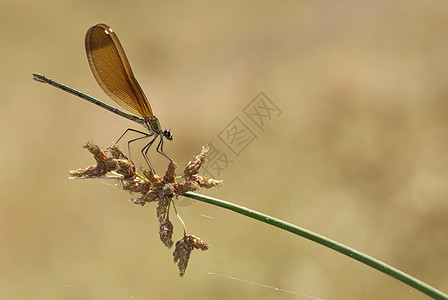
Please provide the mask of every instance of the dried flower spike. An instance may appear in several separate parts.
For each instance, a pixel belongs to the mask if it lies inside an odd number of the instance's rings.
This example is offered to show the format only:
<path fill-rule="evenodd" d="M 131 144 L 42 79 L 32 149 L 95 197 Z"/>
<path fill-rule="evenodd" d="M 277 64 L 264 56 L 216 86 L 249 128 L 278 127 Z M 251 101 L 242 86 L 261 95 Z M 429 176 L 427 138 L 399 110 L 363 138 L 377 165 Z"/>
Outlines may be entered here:
<path fill-rule="evenodd" d="M 209 247 L 207 243 L 203 241 L 198 237 L 191 235 L 185 234 L 183 238 L 176 242 L 175 249 L 173 253 L 173 258 L 175 263 L 177 263 L 179 270 L 179 275 L 182 277 L 185 273 L 189 260 L 191 252 L 194 248 L 203 250 L 204 251 L 208 249 Z"/>
<path fill-rule="evenodd" d="M 171 248 L 173 244 L 172 238 L 173 234 L 173 225 L 169 219 L 165 219 L 161 221 L 160 222 L 159 233 L 161 241 L 165 244 L 166 247 Z"/>
<path fill-rule="evenodd" d="M 115 146 L 108 149 L 108 153 L 102 150 L 97 146 L 92 143 L 87 143 L 85 147 L 94 155 L 97 164 L 92 166 L 72 171 L 70 171 L 70 175 L 77 178 L 96 178 L 104 176 L 109 172 L 113 172 L 120 175 L 123 190 L 140 195 L 132 200 L 133 203 L 141 205 L 152 202 L 157 202 L 156 210 L 159 223 L 159 233 L 161 241 L 169 248 L 173 245 L 172 237 L 174 229 L 169 217 L 170 206 L 173 205 L 177 215 L 184 228 L 184 235 L 182 239 L 177 242 L 173 255 L 175 263 L 177 262 L 180 276 L 184 276 L 191 252 L 194 249 L 208 250 L 208 244 L 198 237 L 187 234 L 185 225 L 172 202 L 173 198 L 190 191 L 222 185 L 222 182 L 208 177 L 202 177 L 198 172 L 203 163 L 205 162 L 208 149 L 203 148 L 200 154 L 195 157 L 187 165 L 184 171 L 184 181 L 176 182 L 176 164 L 171 160 L 163 178 L 152 171 L 143 170 L 144 176 L 137 174 L 135 167 L 131 160 L 127 157 Z"/>

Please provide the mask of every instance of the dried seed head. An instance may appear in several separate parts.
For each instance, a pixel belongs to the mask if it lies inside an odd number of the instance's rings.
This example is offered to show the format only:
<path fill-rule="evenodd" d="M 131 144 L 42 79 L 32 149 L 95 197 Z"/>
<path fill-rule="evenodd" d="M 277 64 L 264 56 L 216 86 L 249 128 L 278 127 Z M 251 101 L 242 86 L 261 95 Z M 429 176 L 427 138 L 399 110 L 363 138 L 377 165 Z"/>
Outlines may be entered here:
<path fill-rule="evenodd" d="M 197 249 L 201 249 L 203 251 L 207 250 L 209 247 L 207 243 L 200 238 L 196 236 L 187 234 L 184 237 L 184 238 L 187 242 L 189 244 L 193 247 Z"/>
<path fill-rule="evenodd" d="M 161 177 L 153 172 L 153 170 L 142 169 L 143 175 L 147 178 L 149 182 L 153 183 L 155 185 L 159 184 L 162 180 L 162 177 Z"/>
<path fill-rule="evenodd" d="M 135 167 L 131 160 L 120 158 L 122 159 L 112 159 L 109 164 L 113 170 L 119 174 L 123 175 L 126 178 L 130 178 L 135 176 Z"/>
<path fill-rule="evenodd" d="M 144 195 L 140 197 L 142 198 L 146 196 L 145 195 L 151 191 L 151 183 L 147 181 L 145 181 L 135 176 L 131 178 L 125 178 L 121 180 L 123 189 L 132 193 L 139 193 Z"/>
<path fill-rule="evenodd" d="M 107 167 L 106 169 L 104 164 L 102 168 L 97 165 L 94 166 L 91 166 L 74 170 L 69 171 L 70 176 L 73 177 L 84 178 L 99 177 L 104 175 L 108 172 Z"/>
<path fill-rule="evenodd" d="M 165 184 L 163 187 L 163 195 L 166 197 L 172 198 L 174 197 L 175 189 L 173 185 L 171 184 Z"/>
<path fill-rule="evenodd" d="M 224 183 L 223 182 L 222 180 L 216 180 L 209 177 L 204 177 L 197 175 L 195 175 L 195 180 L 199 185 L 200 187 L 205 188 L 209 188 L 213 187 L 220 186 Z"/>
<path fill-rule="evenodd" d="M 173 244 L 172 238 L 173 234 L 173 225 L 170 221 L 169 219 L 165 219 L 160 222 L 159 233 L 161 241 L 165 244 L 166 247 L 171 248 Z"/>
<path fill-rule="evenodd" d="M 164 182 L 167 183 L 174 183 L 175 181 L 175 177 L 176 175 L 175 170 L 177 167 L 177 165 L 171 160 L 168 166 L 167 170 L 163 179 Z"/>
<path fill-rule="evenodd" d="M 144 204 L 149 203 L 155 201 L 159 198 L 159 194 L 157 190 L 153 189 L 150 188 L 150 183 L 146 182 L 148 189 L 147 188 L 148 191 L 143 195 L 137 198 L 132 199 L 132 202 L 135 204 L 146 205 Z M 137 186 L 140 187 L 140 186 L 141 185 Z"/>
<path fill-rule="evenodd" d="M 173 259 L 175 263 L 177 263 L 179 271 L 179 276 L 182 277 L 185 273 L 187 267 L 191 252 L 193 249 L 193 247 L 187 244 L 184 239 L 177 241 L 175 246 L 175 250 L 173 253 Z"/>
<path fill-rule="evenodd" d="M 107 153 L 102 150 L 97 146 L 91 143 L 87 143 L 85 147 L 93 154 L 97 163 L 96 165 L 80 169 L 74 171 L 70 171 L 70 175 L 77 177 L 90 178 L 103 176 L 112 171 L 116 173 L 120 174 L 121 184 L 122 188 L 132 193 L 137 193 L 141 195 L 131 200 L 133 203 L 143 205 L 147 203 L 157 201 L 157 215 L 160 223 L 159 232 L 160 238 L 167 247 L 172 247 L 173 225 L 168 218 L 169 207 L 174 196 L 178 197 L 189 191 L 193 191 L 203 187 L 208 188 L 221 185 L 222 181 L 200 176 L 198 171 L 206 158 L 207 148 L 203 148 L 200 154 L 195 157 L 186 167 L 184 171 L 186 176 L 184 181 L 176 182 L 176 164 L 171 160 L 163 178 L 152 171 L 142 170 L 145 178 L 137 174 L 133 163 L 115 146 L 111 147 Z M 185 234 L 183 238 L 177 242 L 173 255 L 174 260 L 178 266 L 180 276 L 183 276 L 188 264 L 191 252 L 194 249 L 208 250 L 208 244 L 196 236 Z M 185 225 L 181 219 L 184 229 L 186 233 Z"/>
<path fill-rule="evenodd" d="M 107 149 L 110 151 L 112 157 L 116 159 L 124 159 L 129 160 L 129 158 L 120 151 L 117 145 L 115 145 Z"/>
<path fill-rule="evenodd" d="M 75 177 L 88 178 L 104 176 L 106 174 L 111 171 L 115 171 L 120 174 L 126 177 L 130 177 L 134 176 L 135 172 L 135 168 L 132 162 L 117 149 L 119 148 L 111 148 L 111 155 L 110 158 L 107 153 L 92 143 L 88 142 L 84 147 L 90 151 L 93 154 L 97 164 L 93 166 L 72 171 L 70 171 L 70 175 Z M 116 151 L 114 155 L 112 151 Z"/>
<path fill-rule="evenodd" d="M 196 182 L 192 181 L 183 181 L 185 182 L 181 182 L 176 185 L 176 195 L 178 196 L 190 191 L 194 191 L 200 188 L 200 187 Z"/>
<path fill-rule="evenodd" d="M 210 149 L 203 147 L 200 154 L 196 156 L 189 162 L 185 168 L 184 173 L 185 174 L 187 178 L 197 174 L 202 164 L 205 163 L 206 159 L 206 155 Z"/>
<path fill-rule="evenodd" d="M 87 142 L 85 146 L 82 146 L 85 148 L 94 155 L 94 157 L 98 164 L 99 163 L 107 163 L 109 159 L 109 158 L 105 152 L 96 145 L 90 142 Z"/>
<path fill-rule="evenodd" d="M 184 275 L 188 264 L 191 252 L 194 248 L 198 249 L 202 249 L 203 251 L 208 249 L 208 244 L 200 239 L 200 238 L 193 235 L 186 234 L 182 239 L 176 242 L 175 249 L 173 253 L 173 259 L 175 263 L 177 263 L 179 270 L 179 274 L 181 278 Z"/>
<path fill-rule="evenodd" d="M 168 208 L 172 198 L 164 197 L 159 197 L 158 200 L 158 205 L 156 210 L 158 219 L 161 220 L 165 219 L 167 214 Z"/>

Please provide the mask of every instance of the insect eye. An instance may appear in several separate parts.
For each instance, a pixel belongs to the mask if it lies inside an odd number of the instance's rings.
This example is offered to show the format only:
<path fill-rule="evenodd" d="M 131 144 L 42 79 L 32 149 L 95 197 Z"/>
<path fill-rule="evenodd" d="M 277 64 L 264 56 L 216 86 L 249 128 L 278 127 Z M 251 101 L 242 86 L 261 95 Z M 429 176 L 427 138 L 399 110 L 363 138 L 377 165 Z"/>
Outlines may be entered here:
<path fill-rule="evenodd" d="M 163 136 L 169 140 L 172 140 L 173 138 L 173 136 L 171 132 L 169 131 L 171 130 L 166 130 L 163 132 Z"/>

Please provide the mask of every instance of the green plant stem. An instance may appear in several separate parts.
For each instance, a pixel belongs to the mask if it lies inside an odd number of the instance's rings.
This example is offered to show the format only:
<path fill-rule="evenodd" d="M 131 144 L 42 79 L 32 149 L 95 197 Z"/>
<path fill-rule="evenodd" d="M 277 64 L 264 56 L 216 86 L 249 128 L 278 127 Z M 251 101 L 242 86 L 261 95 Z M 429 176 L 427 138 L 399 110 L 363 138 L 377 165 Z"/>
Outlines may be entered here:
<path fill-rule="evenodd" d="M 443 299 L 448 300 L 448 295 L 409 275 L 385 263 L 347 246 L 325 237 L 310 231 L 262 213 L 228 202 L 219 199 L 190 192 L 186 192 L 183 196 L 231 210 L 238 213 L 277 227 L 308 239 L 325 246 L 350 257 L 390 276 L 418 290 L 434 299 Z"/>
<path fill-rule="evenodd" d="M 183 220 L 178 213 L 177 209 L 174 202 L 172 201 L 171 200 L 171 205 L 172 205 L 175 211 L 175 213 L 177 217 L 181 223 L 183 227 L 184 231 L 184 235 L 188 234 L 187 233 L 187 231 L 186 226 Z"/>

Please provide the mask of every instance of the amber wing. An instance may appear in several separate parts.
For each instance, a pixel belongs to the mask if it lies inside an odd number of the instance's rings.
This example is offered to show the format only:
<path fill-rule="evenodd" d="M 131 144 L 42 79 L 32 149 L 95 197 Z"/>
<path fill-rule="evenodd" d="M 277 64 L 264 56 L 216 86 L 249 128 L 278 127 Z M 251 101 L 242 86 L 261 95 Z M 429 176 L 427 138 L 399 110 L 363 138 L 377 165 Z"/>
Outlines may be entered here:
<path fill-rule="evenodd" d="M 102 24 L 97 24 L 89 29 L 86 34 L 85 44 L 88 60 L 92 71 L 97 81 L 106 94 L 121 106 L 129 111 L 142 117 L 151 117 L 153 114 L 149 103 L 139 84 L 135 78 L 124 51 L 118 38 L 114 32 L 108 25 Z"/>

